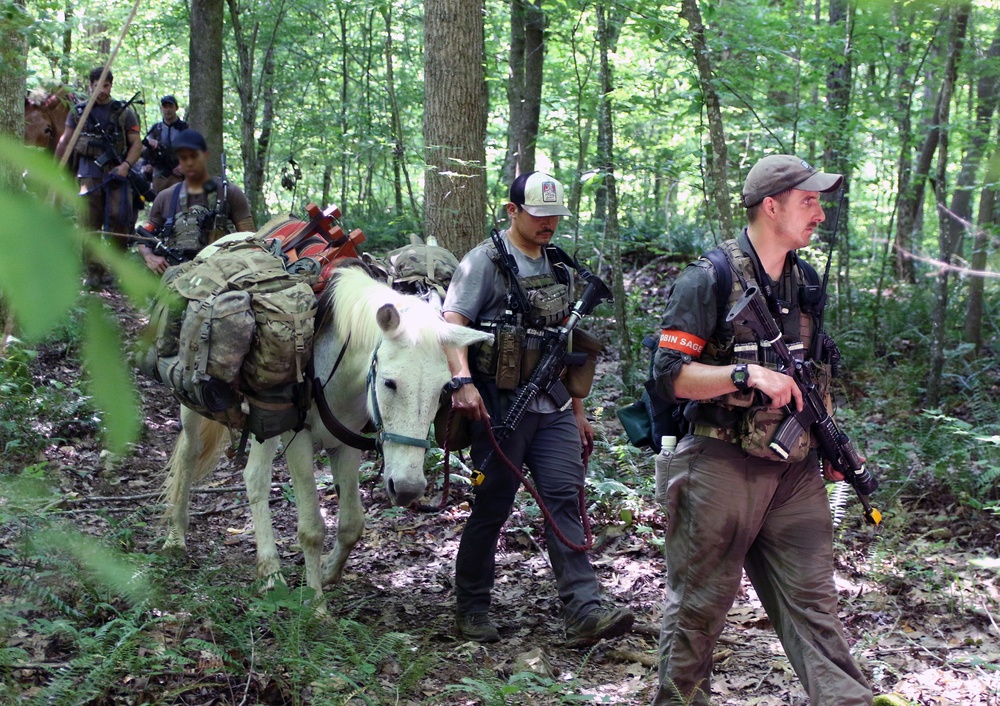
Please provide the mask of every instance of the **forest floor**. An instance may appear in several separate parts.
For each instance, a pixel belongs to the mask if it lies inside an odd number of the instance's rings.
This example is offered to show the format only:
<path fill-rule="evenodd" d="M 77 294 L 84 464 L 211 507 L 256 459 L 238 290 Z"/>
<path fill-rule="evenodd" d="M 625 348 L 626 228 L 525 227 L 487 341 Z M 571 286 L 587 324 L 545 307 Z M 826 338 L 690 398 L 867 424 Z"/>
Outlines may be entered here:
<path fill-rule="evenodd" d="M 340 695 L 313 699 L 308 684 L 297 695 L 289 692 L 287 675 L 266 672 L 255 662 L 253 645 L 224 679 L 210 658 L 176 673 L 126 674 L 101 703 L 267 704 L 298 703 L 474 704 L 649 703 L 656 684 L 655 657 L 665 571 L 661 550 L 664 519 L 650 497 L 640 493 L 631 513 L 623 513 L 611 491 L 601 491 L 594 501 L 595 545 L 591 555 L 608 602 L 632 607 L 638 617 L 634 633 L 585 651 L 564 647 L 559 604 L 536 509 L 523 493 L 501 537 L 493 609 L 504 640 L 493 646 L 462 642 L 453 638 L 453 562 L 468 509 L 467 487 L 455 484 L 449 509 L 433 515 L 390 507 L 375 465 L 361 475 L 367 514 L 366 533 L 352 555 L 344 581 L 326 593 L 329 618 L 360 622 L 375 636 L 400 632 L 412 658 L 385 656 L 375 667 L 380 696 L 363 697 L 346 682 Z M 918 495 L 880 493 L 887 519 L 878 536 L 861 522 L 856 506 L 849 506 L 837 534 L 837 576 L 841 614 L 853 651 L 879 694 L 894 692 L 917 704 L 1000 704 L 1000 587 L 995 570 L 977 567 L 971 560 L 999 557 L 997 517 L 959 507 L 948 495 L 930 490 Z M 162 540 L 162 528 L 137 509 L 155 499 L 119 500 L 156 491 L 178 427 L 177 406 L 164 389 L 140 378 L 145 432 L 130 454 L 118 459 L 103 452 L 95 436 L 69 437 L 43 451 L 76 528 L 95 537 L 121 530 L 121 509 L 141 519 L 130 524 L 129 542 L 136 552 L 155 554 Z M 713 704 L 807 704 L 807 699 L 753 590 L 745 580 L 716 651 Z M 207 569 L 237 595 L 254 582 L 255 547 L 249 510 L 242 491 L 194 495 L 192 522 L 186 559 L 170 561 L 168 590 L 184 591 L 187 578 Z M 21 628 L 9 636 L 9 645 L 23 649 L 32 659 L 1 671 L 9 687 L 25 698 L 41 691 L 55 666 L 73 658 L 66 645 L 50 633 Z M 295 544 L 295 514 L 285 469 L 279 460 L 273 479 L 272 511 L 286 575 L 293 586 L 301 580 L 301 555 Z M 598 418 L 599 449 L 592 472 L 610 478 L 621 451 L 621 431 L 612 413 Z M 32 373 L 42 380 L 74 381 L 80 373 L 59 348 L 41 348 Z M 325 465 L 317 464 L 321 501 L 330 529 L 326 549 L 332 548 L 337 502 Z M 614 477 L 626 485 L 648 487 L 653 460 L 632 452 L 630 466 Z M 160 632 L 152 642 L 183 644 L 186 636 L 213 634 L 207 619 Z M 142 322 L 115 293 L 103 293 L 132 336 Z M 208 487 L 241 486 L 241 469 L 224 460 Z M 595 404 L 609 411 L 623 402 L 604 388 Z M 420 666 L 401 691 L 400 664 Z M 0 528 L 0 545 L 14 538 L 13 528 Z M 522 672 L 534 670 L 543 676 L 527 680 Z M 271 639 L 267 630 L 247 641 Z M 440 473 L 430 478 L 439 494 Z"/>

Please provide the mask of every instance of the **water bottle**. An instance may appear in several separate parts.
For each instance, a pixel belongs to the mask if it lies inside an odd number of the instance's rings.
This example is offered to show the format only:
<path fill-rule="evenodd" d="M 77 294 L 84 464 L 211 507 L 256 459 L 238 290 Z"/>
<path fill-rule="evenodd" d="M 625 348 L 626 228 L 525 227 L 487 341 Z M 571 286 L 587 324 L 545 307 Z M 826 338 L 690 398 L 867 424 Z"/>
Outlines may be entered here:
<path fill-rule="evenodd" d="M 677 443 L 677 436 L 662 436 L 660 453 L 655 457 L 655 486 L 654 497 L 656 501 L 662 505 L 666 501 L 667 479 L 667 471 Z"/>

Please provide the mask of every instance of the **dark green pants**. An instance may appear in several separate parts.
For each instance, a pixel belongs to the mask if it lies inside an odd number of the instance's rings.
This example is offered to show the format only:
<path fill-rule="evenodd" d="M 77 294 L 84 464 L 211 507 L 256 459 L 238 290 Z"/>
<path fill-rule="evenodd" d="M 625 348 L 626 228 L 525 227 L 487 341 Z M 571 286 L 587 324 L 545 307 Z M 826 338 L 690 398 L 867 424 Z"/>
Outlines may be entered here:
<path fill-rule="evenodd" d="M 666 537 L 667 589 L 660 643 L 659 686 L 653 706 L 709 703 L 713 650 L 738 591 L 744 568 L 754 587 L 813 706 L 869 706 L 872 702 L 871 688 L 852 657 L 837 612 L 837 594 L 833 577 L 832 520 L 826 492 L 814 454 L 798 464 L 779 463 L 751 457 L 735 444 L 700 436 L 690 436 L 681 441 L 667 471 L 666 511 L 668 515 Z"/>

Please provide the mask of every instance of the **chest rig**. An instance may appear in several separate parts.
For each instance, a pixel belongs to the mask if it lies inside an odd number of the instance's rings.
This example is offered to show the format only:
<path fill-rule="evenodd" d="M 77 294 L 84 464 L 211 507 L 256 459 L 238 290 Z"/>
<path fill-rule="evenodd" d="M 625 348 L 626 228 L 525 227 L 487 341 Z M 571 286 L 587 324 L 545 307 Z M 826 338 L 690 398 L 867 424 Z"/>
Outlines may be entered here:
<path fill-rule="evenodd" d="M 553 244 L 542 250 L 550 266 L 546 273 L 524 277 L 511 272 L 502 255 L 491 240 L 484 244 L 491 260 L 502 274 L 507 284 L 507 293 L 503 310 L 495 319 L 477 321 L 476 327 L 493 334 L 493 339 L 480 345 L 475 357 L 475 371 L 495 380 L 500 390 L 513 390 L 528 380 L 540 358 L 545 338 L 569 315 L 572 305 L 572 293 L 575 270 L 566 263 L 572 259 Z M 523 293 L 523 297 L 514 296 L 518 286 Z"/>
<path fill-rule="evenodd" d="M 226 202 L 220 202 L 218 189 L 206 191 L 207 206 L 199 205 L 191 205 L 186 183 L 182 182 L 174 191 L 171 201 L 170 210 L 162 231 L 163 239 L 169 247 L 185 251 L 197 251 L 225 234 L 235 232 L 235 227 L 228 215 Z"/>
<path fill-rule="evenodd" d="M 767 292 L 768 307 L 782 332 L 782 339 L 795 359 L 805 360 L 811 349 L 816 330 L 820 304 L 819 280 L 815 271 L 793 253 L 790 265 L 784 268 L 779 282 L 762 287 L 755 267 L 755 257 L 746 253 L 754 251 L 744 231 L 739 238 L 726 241 L 719 246 L 730 266 L 732 284 L 726 303 L 720 310 L 728 312 L 750 285 Z M 698 428 L 695 432 L 740 444 L 751 455 L 778 461 L 784 459 L 776 456 L 769 446 L 774 433 L 787 414 L 784 409 L 770 410 L 753 388 L 728 394 L 705 402 L 723 407 L 740 413 L 737 429 Z M 758 340 L 749 327 L 739 323 L 728 324 L 723 316 L 718 319 L 715 331 L 706 345 L 700 362 L 713 365 L 756 364 L 771 369 L 779 369 L 779 360 L 767 342 Z M 828 396 L 830 378 L 828 366 L 813 360 L 817 382 L 824 397 Z M 803 434 L 798 447 L 794 449 L 787 460 L 794 462 L 805 458 L 811 446 L 810 434 Z M 778 299 L 778 293 L 786 294 L 788 301 Z"/>
<path fill-rule="evenodd" d="M 97 121 L 93 108 L 73 149 L 79 156 L 89 159 L 95 159 L 101 156 L 110 148 L 120 155 L 124 155 L 127 149 L 126 131 L 125 127 L 126 105 L 121 101 L 115 100 L 110 103 L 108 118 L 106 122 Z M 73 106 L 78 121 L 82 116 L 88 101 L 83 101 Z M 108 167 L 115 167 L 113 163 Z"/>

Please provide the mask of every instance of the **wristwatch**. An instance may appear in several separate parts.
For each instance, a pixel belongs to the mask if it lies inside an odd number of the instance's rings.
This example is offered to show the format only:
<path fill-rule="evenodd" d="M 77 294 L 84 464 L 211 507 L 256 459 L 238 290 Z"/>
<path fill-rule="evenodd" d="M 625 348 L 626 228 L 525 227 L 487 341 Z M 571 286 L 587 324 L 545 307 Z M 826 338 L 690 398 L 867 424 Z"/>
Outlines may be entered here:
<path fill-rule="evenodd" d="M 473 378 L 469 377 L 453 377 L 445 386 L 445 391 L 451 394 L 458 391 L 462 387 L 467 384 L 473 384 Z"/>
<path fill-rule="evenodd" d="M 731 379 L 733 383 L 739 391 L 745 391 L 750 388 L 749 381 L 748 364 L 736 364 L 731 374 Z"/>

